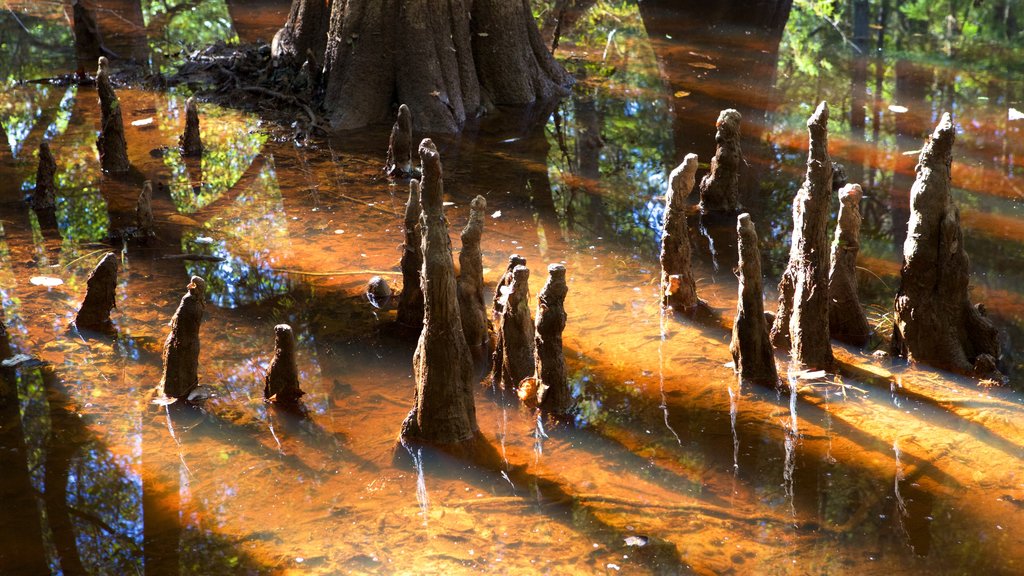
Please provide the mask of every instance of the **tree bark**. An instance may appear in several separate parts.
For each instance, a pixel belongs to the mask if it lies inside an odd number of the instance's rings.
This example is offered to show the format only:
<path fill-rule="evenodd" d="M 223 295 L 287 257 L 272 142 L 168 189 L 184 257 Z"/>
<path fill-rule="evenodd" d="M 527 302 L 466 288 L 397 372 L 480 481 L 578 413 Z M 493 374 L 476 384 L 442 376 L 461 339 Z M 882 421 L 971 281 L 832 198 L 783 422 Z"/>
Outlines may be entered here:
<path fill-rule="evenodd" d="M 420 182 L 412 179 L 409 186 L 409 197 L 406 205 L 405 220 L 405 241 L 401 261 L 403 284 L 398 304 L 397 317 L 398 324 L 407 327 L 421 329 L 424 316 L 424 297 L 420 282 L 420 273 L 423 262 L 421 239 L 421 230 L 419 222 L 421 214 L 420 201 Z"/>
<path fill-rule="evenodd" d="M 295 353 L 295 339 L 291 326 L 287 324 L 280 324 L 275 326 L 275 353 L 265 380 L 264 397 L 286 405 L 296 405 L 305 392 L 300 389 L 297 363 Z"/>
<path fill-rule="evenodd" d="M 463 331 L 469 348 L 486 349 L 489 342 L 489 334 L 484 292 L 483 266 L 480 244 L 485 221 L 486 201 L 484 197 L 478 195 L 471 202 L 469 221 L 461 233 L 462 249 L 459 256 L 460 270 L 457 287 Z"/>
<path fill-rule="evenodd" d="M 953 203 L 950 189 L 952 156 L 955 132 L 950 116 L 945 113 L 921 152 L 911 193 L 911 213 L 904 250 L 901 285 L 894 302 L 895 320 L 892 347 L 894 353 L 941 368 L 966 373 L 979 370 L 987 377 L 1000 353 L 997 329 L 985 316 L 982 305 L 973 306 L 969 300 L 969 260 L 965 251 L 958 207 Z"/>
<path fill-rule="evenodd" d="M 55 182 L 56 164 L 47 142 L 41 142 L 38 151 L 38 164 L 35 187 L 31 200 L 31 207 L 37 211 L 46 210 L 51 210 L 55 208 L 56 190 Z"/>
<path fill-rule="evenodd" d="M 557 417 L 564 417 L 573 411 L 573 400 L 567 377 L 562 336 L 567 320 L 564 303 L 568 290 L 565 277 L 566 273 L 565 265 L 552 263 L 548 268 L 548 279 L 539 294 L 536 316 L 536 334 L 535 339 L 536 355 L 535 372 L 538 383 L 537 399 L 542 410 Z"/>
<path fill-rule="evenodd" d="M 403 445 L 421 443 L 460 455 L 465 455 L 474 451 L 474 444 L 481 440 L 475 414 L 473 366 L 461 324 L 450 238 L 443 208 L 443 186 L 440 156 L 432 141 L 425 138 L 418 149 L 423 170 L 420 225 L 422 233 L 423 266 L 421 270 L 425 309 L 424 324 L 413 359 L 413 366 L 416 385 L 415 404 L 403 423 L 399 438 Z"/>
<path fill-rule="evenodd" d="M 740 209 L 739 196 L 740 170 L 744 163 L 740 142 L 740 122 L 742 118 L 739 112 L 733 109 L 728 109 L 721 112 L 716 123 L 716 152 L 711 162 L 710 171 L 700 182 L 700 208 L 703 213 L 716 212 L 732 213 Z"/>
<path fill-rule="evenodd" d="M 406 0 L 339 0 L 332 3 L 324 66 L 326 90 L 324 104 L 333 129 L 351 129 L 386 120 L 395 100 L 409 105 L 416 129 L 443 132 L 458 132 L 468 119 L 493 105 L 525 105 L 564 94 L 572 79 L 544 47 L 527 0 Z"/>
<path fill-rule="evenodd" d="M 97 75 L 97 82 L 101 111 L 101 127 L 100 134 L 97 139 L 97 146 L 103 171 L 113 173 L 120 173 L 127 172 L 130 168 L 126 144 L 120 104 L 117 96 L 109 80 L 109 65 L 106 57 L 100 57 Z"/>
<path fill-rule="evenodd" d="M 827 226 L 832 188 L 832 164 L 829 158 L 827 124 L 829 113 L 827 103 L 821 102 L 807 123 L 809 135 L 809 152 L 805 179 L 794 200 L 793 211 L 794 227 L 789 262 L 779 285 L 779 304 L 771 334 L 772 343 L 779 348 L 790 348 L 792 361 L 803 368 L 828 369 L 833 363 L 829 326 Z"/>
<path fill-rule="evenodd" d="M 327 42 L 327 34 L 330 21 L 331 0 L 293 0 L 287 22 L 275 35 L 271 45 L 273 58 L 297 65 L 309 60 L 319 69 L 323 63 L 323 57 Z"/>
<path fill-rule="evenodd" d="M 739 282 L 739 296 L 730 347 L 735 369 L 742 379 L 758 383 L 778 386 L 779 382 L 773 349 L 770 342 L 768 322 L 764 313 L 762 273 L 759 243 L 755 228 L 749 214 L 741 214 L 737 219 L 737 228 L 739 251 L 739 263 L 735 271 Z"/>
<path fill-rule="evenodd" d="M 200 350 L 199 331 L 204 312 L 206 283 L 201 277 L 193 276 L 171 321 L 170 332 L 165 342 L 163 353 L 163 374 L 161 385 L 166 396 L 176 398 L 186 398 L 198 385 L 198 365 Z"/>
<path fill-rule="evenodd" d="M 117 279 L 119 265 L 117 256 L 112 252 L 107 252 L 91 273 L 87 281 L 87 292 L 84 300 L 76 316 L 75 324 L 80 330 L 111 331 L 113 327 L 110 317 L 110 310 L 115 307 Z"/>
<path fill-rule="evenodd" d="M 857 284 L 856 261 L 859 250 L 859 236 L 862 221 L 859 206 L 862 195 L 861 185 L 849 184 L 838 192 L 840 203 L 838 223 L 832 245 L 829 278 L 829 325 L 831 337 L 849 344 L 860 347 L 867 344 L 870 332 L 870 328 L 863 308 L 859 300 Z"/>
<path fill-rule="evenodd" d="M 691 264 L 691 255 L 690 242 L 686 217 L 686 198 L 693 189 L 698 162 L 696 154 L 688 154 L 680 165 L 672 171 L 669 181 L 669 188 L 666 198 L 666 208 L 661 245 L 660 261 L 662 268 L 661 278 L 662 298 L 662 305 L 683 312 L 693 311 L 699 304 Z"/>
<path fill-rule="evenodd" d="M 522 380 L 534 374 L 534 361 L 535 329 L 529 306 L 529 269 L 524 266 L 516 266 L 512 273 L 512 279 L 504 296 L 505 300 L 497 329 L 497 341 L 492 363 L 492 373 L 491 377 L 493 388 L 507 391 L 517 391 Z"/>
<path fill-rule="evenodd" d="M 203 146 L 200 133 L 198 110 L 198 106 L 193 96 L 186 100 L 185 113 L 186 111 L 186 118 L 184 132 L 179 138 L 179 146 L 183 156 L 190 157 L 201 157 L 203 152 Z"/>
<path fill-rule="evenodd" d="M 518 254 L 512 254 L 509 257 L 506 269 L 496 285 L 492 303 L 492 320 L 497 323 L 500 319 L 506 305 L 508 291 L 513 279 L 513 272 L 516 267 L 521 266 L 526 266 L 526 259 Z"/>

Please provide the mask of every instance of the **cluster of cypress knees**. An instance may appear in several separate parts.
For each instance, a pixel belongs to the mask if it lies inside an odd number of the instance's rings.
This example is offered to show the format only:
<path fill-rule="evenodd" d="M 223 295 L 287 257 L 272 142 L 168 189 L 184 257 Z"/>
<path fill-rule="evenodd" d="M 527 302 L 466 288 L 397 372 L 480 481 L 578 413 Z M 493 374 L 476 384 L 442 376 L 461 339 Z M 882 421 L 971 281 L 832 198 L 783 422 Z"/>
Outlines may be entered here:
<path fill-rule="evenodd" d="M 472 200 L 456 273 L 444 210 L 441 156 L 430 138 L 419 144 L 420 171 L 414 167 L 410 111 L 402 104 L 391 134 L 385 170 L 394 177 L 410 177 L 405 217 L 405 241 L 401 264 L 403 288 L 397 300 L 397 323 L 420 332 L 413 362 L 416 383 L 415 404 L 402 426 L 400 441 L 432 445 L 457 453 L 477 452 L 484 441 L 475 420 L 474 391 L 479 359 L 489 359 L 493 390 L 514 392 L 525 405 L 555 417 L 570 417 L 574 409 L 561 340 L 565 324 L 566 268 L 552 263 L 538 299 L 536 321 L 530 316 L 527 260 L 514 253 L 496 287 L 489 315 L 485 304 L 481 242 L 487 201 L 480 195 Z M 827 140 L 828 106 L 822 101 L 808 121 L 809 147 L 806 176 L 793 204 L 794 229 L 789 262 L 779 285 L 779 305 L 775 316 L 764 312 L 760 251 L 754 224 L 747 212 L 737 216 L 739 297 L 730 347 L 736 371 L 742 379 L 781 387 L 773 348 L 788 349 L 794 366 L 824 370 L 834 366 L 831 338 L 864 347 L 872 331 L 858 298 L 855 267 L 859 244 L 861 186 L 849 183 L 838 190 L 840 209 L 831 253 L 827 249 L 827 227 L 834 181 Z M 949 115 L 945 113 L 921 152 L 911 196 L 911 211 L 900 288 L 894 303 L 893 354 L 981 377 L 999 377 L 1000 335 L 981 307 L 968 300 L 968 266 L 957 209 L 950 194 L 952 153 L 955 131 Z M 670 175 L 661 254 L 662 306 L 691 314 L 702 306 L 692 271 L 685 199 L 696 185 L 697 157 L 690 153 Z M 164 347 L 162 388 L 165 396 L 188 399 L 198 385 L 199 331 L 205 307 L 206 281 L 194 275 L 175 313 Z M 702 213 L 739 213 L 739 175 L 744 162 L 740 145 L 740 113 L 724 110 L 717 121 L 716 152 L 707 175 L 698 183 Z M 108 252 L 89 276 L 86 296 L 75 320 L 79 329 L 110 330 L 118 268 L 117 255 Z M 119 104 L 108 79 L 105 58 L 101 58 L 97 78 L 103 117 L 97 145 L 105 172 L 128 170 Z M 275 353 L 263 386 L 266 399 L 295 406 L 301 397 L 292 328 L 285 324 L 275 326 Z M 38 179 L 32 206 L 46 209 L 45 195 L 53 196 L 53 159 L 44 143 L 40 150 Z M 196 106 L 188 100 L 185 132 L 179 141 L 183 154 L 202 154 Z M 139 202 L 139 227 L 152 226 L 148 181 Z M 375 277 L 368 291 L 379 304 L 391 299 L 387 283 Z"/>

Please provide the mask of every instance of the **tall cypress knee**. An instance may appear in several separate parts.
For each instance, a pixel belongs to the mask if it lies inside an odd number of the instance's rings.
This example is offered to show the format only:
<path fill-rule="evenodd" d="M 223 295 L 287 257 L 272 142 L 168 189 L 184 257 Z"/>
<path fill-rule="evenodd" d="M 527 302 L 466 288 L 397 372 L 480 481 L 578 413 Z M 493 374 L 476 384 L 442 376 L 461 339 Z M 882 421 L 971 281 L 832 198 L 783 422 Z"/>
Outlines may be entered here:
<path fill-rule="evenodd" d="M 411 113 L 407 105 L 401 104 L 399 108 L 396 120 L 393 126 L 389 140 L 385 170 L 388 175 L 395 176 L 411 175 L 413 171 L 413 142 Z"/>
<path fill-rule="evenodd" d="M 492 371 L 491 380 L 494 387 L 504 390 L 517 390 L 521 381 L 533 375 L 534 371 L 534 346 L 535 330 L 529 306 L 529 269 L 524 266 L 516 266 L 512 273 L 512 279 L 503 297 L 504 302 L 497 328 L 497 341 L 492 362 Z"/>
<path fill-rule="evenodd" d="M 700 182 L 700 208 L 703 213 L 714 212 L 734 212 L 740 209 L 739 196 L 739 177 L 744 161 L 740 145 L 740 123 L 742 116 L 737 110 L 729 109 L 721 111 L 716 124 L 716 152 L 711 162 L 710 171 Z"/>
<path fill-rule="evenodd" d="M 420 181 L 412 180 L 409 185 L 409 195 L 406 206 L 404 225 L 405 240 L 401 260 L 401 268 L 403 280 L 403 285 L 399 300 L 397 314 L 397 322 L 401 325 L 418 329 L 422 327 L 424 314 L 424 297 L 420 282 L 420 274 L 423 262 L 421 239 L 421 231 L 419 222 L 421 214 L 420 199 Z"/>
<path fill-rule="evenodd" d="M 47 142 L 41 142 L 38 151 L 38 163 L 35 187 L 31 199 L 31 207 L 36 210 L 52 210 L 55 206 L 56 193 L 55 176 L 57 167 Z"/>
<path fill-rule="evenodd" d="M 106 57 L 100 57 L 97 75 L 97 87 L 101 111 L 101 130 L 96 142 L 103 171 L 113 173 L 121 173 L 126 172 L 130 169 L 120 104 L 109 78 L 109 64 Z"/>
<path fill-rule="evenodd" d="M 821 102 L 807 123 L 810 138 L 806 175 L 793 203 L 793 234 L 789 261 L 779 285 L 779 304 L 771 334 L 773 344 L 777 347 L 790 349 L 793 362 L 802 367 L 818 369 L 829 369 L 834 361 L 830 342 L 829 323 L 827 226 L 832 188 L 832 165 L 828 152 L 828 107 L 826 102 Z"/>
<path fill-rule="evenodd" d="M 762 272 L 759 245 L 755 227 L 749 214 L 743 213 L 737 219 L 739 262 L 736 271 L 739 295 L 730 348 L 736 371 L 743 379 L 763 384 L 778 385 L 779 381 L 772 347 L 769 337 L 769 326 L 764 313 Z"/>
<path fill-rule="evenodd" d="M 486 205 L 484 197 L 478 195 L 471 202 L 469 221 L 461 233 L 462 247 L 459 257 L 460 271 L 458 282 L 458 293 L 463 331 L 468 345 L 472 347 L 484 346 L 489 342 L 487 316 L 484 294 L 483 265 L 480 245 L 484 224 Z"/>
<path fill-rule="evenodd" d="M 184 132 L 179 136 L 179 146 L 183 156 L 190 157 L 198 157 L 202 155 L 204 149 L 201 139 L 199 122 L 198 107 L 194 97 L 189 97 L 186 101 L 185 110 L 186 116 Z"/>
<path fill-rule="evenodd" d="M 951 165 L 955 132 L 950 115 L 945 113 L 921 151 L 911 195 L 911 211 L 901 273 L 901 284 L 894 303 L 895 320 L 892 348 L 894 353 L 941 368 L 967 373 L 977 370 L 981 376 L 989 376 L 1000 354 L 997 330 L 980 307 L 969 302 L 969 259 L 965 251 L 958 207 L 954 204 L 951 193 Z"/>
<path fill-rule="evenodd" d="M 855 346 L 866 346 L 870 333 L 870 329 L 865 313 L 858 296 L 856 268 L 856 261 L 859 250 L 859 237 L 862 218 L 859 207 L 862 191 L 861 186 L 857 184 L 847 184 L 838 192 L 840 203 L 838 223 L 832 245 L 829 278 L 829 325 L 831 337 Z"/>
<path fill-rule="evenodd" d="M 692 272 L 690 243 L 686 215 L 685 199 L 693 189 L 698 162 L 696 154 L 688 154 L 680 165 L 672 171 L 669 181 L 669 188 L 666 198 L 666 208 L 661 245 L 660 261 L 662 269 L 661 278 L 662 306 L 670 306 L 681 312 L 693 310 L 700 302 L 697 296 L 694 277 Z"/>
<path fill-rule="evenodd" d="M 296 346 L 294 335 L 291 326 L 287 324 L 280 324 L 275 326 L 275 353 L 265 380 L 264 395 L 267 400 L 271 399 L 282 404 L 296 404 L 305 392 L 300 389 L 298 370 L 295 350 Z"/>
<path fill-rule="evenodd" d="M 75 324 L 78 328 L 101 331 L 111 330 L 110 310 L 115 307 L 117 278 L 119 265 L 117 256 L 111 252 L 107 252 L 91 273 L 87 281 L 87 292 L 84 300 L 76 316 Z"/>
<path fill-rule="evenodd" d="M 205 308 L 205 299 L 206 283 L 201 277 L 192 276 L 186 292 L 171 320 L 170 333 L 165 341 L 163 353 L 163 373 L 161 385 L 164 395 L 175 398 L 186 398 L 198 385 L 198 368 L 200 349 L 199 332 Z"/>
<path fill-rule="evenodd" d="M 421 443 L 460 453 L 467 448 L 467 444 L 481 438 L 475 415 L 474 384 L 474 371 L 469 348 L 462 331 L 451 245 L 443 205 L 443 185 L 440 155 L 431 140 L 425 139 L 418 148 L 423 169 L 420 225 L 422 234 L 423 265 L 421 270 L 425 309 L 424 325 L 414 354 L 415 404 L 403 423 L 399 439 L 403 444 Z"/>
<path fill-rule="evenodd" d="M 538 295 L 538 303 L 536 315 L 536 333 L 535 340 L 536 352 L 535 373 L 538 380 L 538 399 L 541 409 L 551 414 L 564 416 L 572 411 L 573 401 L 568 381 L 563 348 L 562 336 L 566 323 L 567 317 L 564 306 L 564 301 L 568 291 L 565 266 L 561 264 L 551 264 L 548 268 L 548 278 Z"/>

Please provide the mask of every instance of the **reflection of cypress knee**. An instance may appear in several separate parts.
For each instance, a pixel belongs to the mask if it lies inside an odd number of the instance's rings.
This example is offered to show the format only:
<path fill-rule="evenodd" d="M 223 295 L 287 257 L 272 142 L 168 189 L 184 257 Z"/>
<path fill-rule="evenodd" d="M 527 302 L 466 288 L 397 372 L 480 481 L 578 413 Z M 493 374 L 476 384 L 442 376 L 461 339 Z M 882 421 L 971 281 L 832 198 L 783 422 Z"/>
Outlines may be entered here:
<path fill-rule="evenodd" d="M 43 142 L 39 144 L 38 157 L 38 163 L 35 188 L 31 198 L 31 207 L 36 210 L 49 210 L 54 208 L 56 191 L 55 182 L 56 164 L 47 142 Z"/>
<path fill-rule="evenodd" d="M 385 169 L 388 174 L 394 176 L 410 175 L 413 173 L 412 156 L 413 155 L 411 113 L 407 105 L 403 104 L 399 107 L 398 114 L 390 136 Z"/>
<path fill-rule="evenodd" d="M 409 195 L 405 215 L 405 241 L 401 261 L 403 284 L 397 311 L 397 322 L 402 325 L 417 328 L 422 326 L 424 314 L 424 298 L 420 282 L 420 274 L 423 261 L 421 242 L 421 232 L 419 221 L 421 213 L 420 204 L 420 183 L 416 180 L 411 180 L 409 188 Z"/>
<path fill-rule="evenodd" d="M 79 329 L 100 330 L 107 330 L 111 328 L 110 311 L 115 305 L 118 265 L 117 255 L 108 251 L 87 279 L 87 292 L 84 300 L 76 316 L 75 324 Z"/>
<path fill-rule="evenodd" d="M 488 341 L 488 333 L 487 314 L 484 295 L 483 265 L 480 245 L 484 224 L 486 201 L 483 196 L 476 196 L 471 203 L 469 221 L 461 233 L 462 249 L 459 256 L 460 270 L 458 281 L 458 293 L 463 331 L 468 345 L 472 347 L 484 346 Z"/>
<path fill-rule="evenodd" d="M 403 423 L 400 438 L 403 443 L 418 442 L 439 446 L 458 452 L 462 449 L 456 446 L 479 439 L 480 435 L 475 416 L 473 364 L 461 325 L 451 244 L 443 208 L 443 186 L 440 156 L 431 140 L 425 139 L 420 146 L 419 152 L 423 170 L 420 226 L 422 235 L 423 264 L 421 273 L 425 308 L 424 322 L 413 360 L 414 377 L 416 384 L 415 405 Z"/>
<path fill-rule="evenodd" d="M 101 128 L 97 143 L 102 169 L 106 172 L 116 173 L 127 172 L 130 168 L 126 144 L 120 104 L 117 96 L 109 80 L 109 65 L 106 57 L 100 57 L 97 75 L 97 85 L 101 109 Z"/>
<path fill-rule="evenodd" d="M 143 185 L 143 187 L 137 202 L 136 213 L 136 224 L 139 234 L 144 237 L 154 235 L 154 219 L 151 202 L 152 200 L 152 181 L 146 180 Z"/>
<path fill-rule="evenodd" d="M 914 184 L 911 190 L 911 214 L 904 251 L 901 285 L 894 302 L 895 319 L 892 349 L 895 353 L 942 368 L 963 372 L 977 371 L 980 376 L 994 376 L 995 362 L 1000 353 L 997 330 L 984 314 L 981 305 L 975 306 L 969 302 L 969 260 L 965 251 L 958 207 L 954 203 L 950 192 L 952 155 L 955 131 L 948 112 L 943 117 L 921 152 Z"/>
<path fill-rule="evenodd" d="M 735 369 L 743 379 L 765 384 L 775 385 L 779 382 L 772 348 L 769 337 L 769 326 L 764 312 L 762 274 L 759 245 L 755 227 L 748 214 L 744 213 L 737 218 L 737 227 L 739 251 L 739 263 L 735 271 L 739 282 L 739 297 L 730 348 L 734 361 Z"/>
<path fill-rule="evenodd" d="M 179 136 L 179 145 L 183 156 L 192 157 L 197 157 L 202 155 L 203 149 L 200 132 L 198 107 L 193 96 L 186 100 L 185 110 L 186 114 L 185 126 L 183 134 Z"/>
<path fill-rule="evenodd" d="M 558 415 L 568 414 L 572 409 L 572 398 L 568 383 L 563 347 L 562 335 L 567 318 L 563 303 L 568 291 L 565 277 L 566 269 L 562 264 L 553 264 L 548 267 L 549 278 L 539 293 L 538 299 L 535 342 L 536 346 L 536 376 L 539 380 L 538 401 L 541 408 L 550 413 Z"/>
<path fill-rule="evenodd" d="M 789 261 L 779 285 L 779 304 L 771 334 L 772 343 L 778 348 L 790 348 L 792 359 L 796 364 L 810 368 L 827 369 L 833 362 L 829 331 L 827 226 L 832 190 L 832 166 L 828 152 L 828 105 L 822 101 L 807 123 L 810 140 L 805 179 L 794 200 L 793 207 L 794 227 Z"/>
<path fill-rule="evenodd" d="M 529 270 L 524 266 L 516 266 L 513 271 L 511 281 L 505 294 L 501 315 L 498 322 L 496 347 L 492 362 L 492 382 L 495 387 L 505 390 L 516 390 L 522 380 L 533 375 L 534 363 L 535 330 L 529 307 Z"/>
<path fill-rule="evenodd" d="M 702 212 L 735 212 L 740 208 L 739 197 L 739 183 L 740 171 L 744 161 L 740 145 L 740 128 L 741 114 L 732 108 L 721 112 L 716 123 L 716 152 L 711 162 L 710 171 L 700 182 L 700 208 Z"/>
<path fill-rule="evenodd" d="M 859 301 L 857 286 L 856 261 L 859 249 L 859 237 L 861 221 L 859 206 L 862 193 L 861 185 L 849 184 L 839 190 L 840 205 L 838 223 L 832 245 L 829 279 L 829 326 L 831 337 L 855 346 L 863 346 L 867 344 L 870 330 L 864 310 Z"/>
<path fill-rule="evenodd" d="M 509 256 L 507 268 L 496 285 L 492 305 L 492 313 L 493 319 L 497 322 L 500 318 L 505 306 L 506 297 L 513 278 L 513 271 L 518 266 L 526 266 L 526 259 L 518 254 L 513 254 Z"/>
<path fill-rule="evenodd" d="M 691 251 L 686 216 L 685 199 L 693 188 L 698 161 L 696 154 L 688 154 L 681 165 L 671 172 L 669 183 L 669 189 L 666 199 L 666 207 L 660 257 L 662 269 L 661 284 L 663 306 L 670 306 L 681 312 L 692 310 L 698 306 L 699 301 L 691 268 Z"/>
<path fill-rule="evenodd" d="M 275 353 L 265 380 L 264 394 L 266 399 L 271 399 L 284 404 L 296 404 L 304 393 L 300 388 L 295 350 L 295 338 L 291 327 L 287 324 L 280 324 L 275 326 Z"/>
<path fill-rule="evenodd" d="M 86 68 L 91 66 L 100 57 L 102 42 L 94 14 L 84 6 L 81 0 L 73 0 L 73 21 L 74 43 L 77 61 L 77 72 L 79 76 L 84 76 Z"/>
<path fill-rule="evenodd" d="M 201 277 L 192 276 L 190 283 L 171 321 L 170 332 L 165 342 L 163 353 L 163 375 L 161 385 L 166 396 L 177 398 L 184 398 L 198 386 L 198 365 L 200 350 L 199 331 L 204 312 L 206 283 Z"/>

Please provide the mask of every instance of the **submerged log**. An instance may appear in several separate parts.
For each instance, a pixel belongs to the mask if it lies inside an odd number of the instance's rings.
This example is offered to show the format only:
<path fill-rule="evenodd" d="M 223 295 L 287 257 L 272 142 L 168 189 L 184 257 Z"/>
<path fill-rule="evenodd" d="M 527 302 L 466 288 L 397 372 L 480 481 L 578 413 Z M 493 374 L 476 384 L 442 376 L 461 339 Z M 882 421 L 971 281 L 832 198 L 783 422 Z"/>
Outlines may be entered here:
<path fill-rule="evenodd" d="M 409 186 L 409 196 L 406 206 L 404 226 L 405 230 L 405 238 L 401 261 L 403 284 L 399 300 L 397 314 L 397 321 L 400 325 L 418 329 L 422 327 L 424 314 L 424 297 L 420 282 L 420 273 L 423 262 L 421 239 L 421 232 L 419 221 L 421 213 L 420 202 L 420 182 L 412 179 Z"/>
<path fill-rule="evenodd" d="M 442 169 L 439 153 L 431 140 L 425 138 L 418 149 L 423 170 L 420 225 L 422 234 L 423 265 L 421 270 L 425 309 L 424 325 L 414 354 L 413 367 L 416 386 L 414 407 L 403 422 L 399 438 L 402 445 L 425 444 L 459 455 L 470 455 L 482 439 L 475 416 L 474 385 L 474 371 L 469 349 L 462 331 L 448 223 L 444 215 Z"/>
<path fill-rule="evenodd" d="M 735 272 L 738 278 L 739 294 L 730 347 L 735 369 L 742 379 L 758 383 L 777 386 L 779 382 L 773 349 L 770 340 L 768 322 L 764 312 L 762 274 L 759 243 L 755 227 L 748 213 L 744 213 L 737 218 L 739 261 Z"/>
<path fill-rule="evenodd" d="M 484 293 L 483 265 L 480 244 L 484 225 L 486 202 L 485 197 L 477 195 L 471 202 L 469 221 L 461 233 L 462 249 L 459 256 L 460 272 L 457 285 L 463 331 L 468 345 L 472 347 L 486 347 L 489 341 L 488 321 Z"/>
<path fill-rule="evenodd" d="M 857 184 L 847 184 L 838 191 L 840 203 L 838 223 L 832 245 L 829 278 L 829 327 L 831 337 L 854 346 L 863 346 L 867 344 L 870 333 L 870 328 L 865 313 L 858 296 L 856 268 L 856 261 L 859 250 L 859 237 L 862 218 L 859 207 L 862 191 L 861 186 Z"/>
<path fill-rule="evenodd" d="M 564 301 L 568 291 L 565 266 L 561 264 L 551 264 L 548 268 L 548 279 L 539 293 L 536 317 L 536 329 L 535 344 L 536 348 L 535 369 L 535 376 L 538 381 L 537 399 L 540 406 L 544 411 L 557 416 L 569 415 L 573 409 L 573 400 L 568 381 L 564 355 L 562 335 L 566 324 L 567 317 L 564 306 Z"/>
<path fill-rule="evenodd" d="M 739 185 L 740 171 L 744 161 L 740 145 L 740 127 L 741 115 L 736 109 L 726 109 L 721 112 L 716 123 L 716 152 L 711 162 L 710 171 L 700 182 L 700 208 L 703 213 L 716 212 L 735 212 L 740 209 L 739 196 Z"/>
<path fill-rule="evenodd" d="M 275 352 L 267 375 L 265 379 L 264 395 L 266 399 L 288 405 L 295 405 L 305 393 L 300 389 L 298 370 L 295 351 L 296 344 L 292 328 L 287 324 L 279 324 L 274 327 L 275 335 Z"/>
<path fill-rule="evenodd" d="M 529 269 L 524 266 L 516 266 L 512 273 L 512 279 L 505 294 L 502 311 L 497 328 L 497 341 L 492 361 L 491 382 L 495 390 L 516 391 L 521 381 L 533 375 L 535 366 L 534 358 L 535 330 L 529 306 Z"/>
<path fill-rule="evenodd" d="M 152 182 L 147 179 L 144 183 L 137 202 L 136 211 L 136 224 L 139 235 L 146 237 L 154 235 L 154 225 L 155 221 L 152 209 Z"/>
<path fill-rule="evenodd" d="M 700 304 L 691 267 L 691 251 L 687 224 L 685 199 L 693 188 L 698 162 L 696 154 L 688 154 L 683 161 L 670 175 L 667 197 L 660 258 L 662 270 L 661 279 L 662 305 L 683 312 L 692 311 Z"/>
<path fill-rule="evenodd" d="M 827 124 L 829 113 L 827 103 L 822 101 L 807 123 L 810 140 L 805 179 L 794 200 L 793 209 L 794 227 L 789 261 L 779 284 L 779 304 L 771 334 L 773 346 L 784 349 L 789 348 L 794 363 L 805 368 L 828 369 L 834 363 L 830 340 L 829 323 L 827 225 L 832 189 L 832 164 L 829 157 Z"/>
<path fill-rule="evenodd" d="M 396 177 L 413 175 L 413 157 L 412 124 L 411 113 L 407 105 L 401 104 L 399 108 L 397 117 L 392 129 L 389 141 L 385 170 L 388 175 Z"/>
<path fill-rule="evenodd" d="M 204 149 L 201 139 L 199 122 L 198 107 L 194 97 L 190 97 L 186 100 L 185 111 L 186 116 L 184 132 L 179 137 L 179 145 L 182 155 L 188 157 L 201 157 Z"/>
<path fill-rule="evenodd" d="M 56 193 L 55 176 L 57 167 L 53 156 L 50 150 L 48 143 L 44 141 L 40 143 L 38 153 L 38 163 L 35 187 L 31 199 L 31 207 L 36 210 L 51 210 L 55 208 Z"/>
<path fill-rule="evenodd" d="M 85 298 L 76 316 L 75 325 L 80 329 L 103 331 L 108 331 L 112 329 L 112 323 L 110 317 L 110 311 L 115 307 L 117 278 L 119 265 L 117 256 L 112 252 L 107 252 L 91 273 L 87 281 L 87 290 Z"/>
<path fill-rule="evenodd" d="M 954 204 L 951 193 L 951 165 L 955 131 L 949 114 L 945 113 L 921 151 L 911 195 L 911 213 L 905 245 L 900 288 L 894 302 L 895 319 L 892 346 L 893 353 L 938 367 L 964 373 L 975 372 L 984 377 L 992 376 L 1000 351 L 998 331 L 986 316 L 981 305 L 971 305 L 969 298 L 969 259 L 965 251 L 958 207 Z"/>
<path fill-rule="evenodd" d="M 170 332 L 165 342 L 163 353 L 163 372 L 161 386 L 166 397 L 185 398 L 198 386 L 198 368 L 200 349 L 199 332 L 205 309 L 205 299 L 206 283 L 201 277 L 192 276 L 186 293 L 182 298 L 170 324 Z"/>
<path fill-rule="evenodd" d="M 102 42 L 99 30 L 93 13 L 79 0 L 74 0 L 72 4 L 73 8 L 73 21 L 74 43 L 77 62 L 77 74 L 80 78 L 85 76 L 85 72 L 101 56 Z"/>
<path fill-rule="evenodd" d="M 97 82 L 101 111 L 101 129 L 96 143 L 103 171 L 113 173 L 121 173 L 126 172 L 130 169 L 120 104 L 117 96 L 109 80 L 109 65 L 106 57 L 100 57 L 97 75 Z"/>
<path fill-rule="evenodd" d="M 508 291 L 513 279 L 513 272 L 516 267 L 521 266 L 526 266 L 526 259 L 518 254 L 513 254 L 509 256 L 507 268 L 496 285 L 492 303 L 492 318 L 494 322 L 498 322 L 505 307 Z"/>

